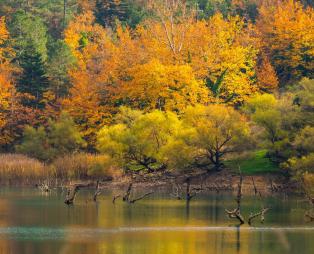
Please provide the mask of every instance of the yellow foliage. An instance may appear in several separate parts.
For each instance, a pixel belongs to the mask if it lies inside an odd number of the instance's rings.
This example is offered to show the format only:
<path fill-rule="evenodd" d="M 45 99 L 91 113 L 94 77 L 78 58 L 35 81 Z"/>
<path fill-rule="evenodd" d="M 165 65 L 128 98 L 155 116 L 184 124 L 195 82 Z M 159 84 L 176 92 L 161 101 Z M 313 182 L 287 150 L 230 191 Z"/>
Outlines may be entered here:
<path fill-rule="evenodd" d="M 241 102 L 247 98 L 257 90 L 254 79 L 255 73 L 255 68 L 259 42 L 255 35 L 255 29 L 252 24 L 247 24 L 239 17 L 230 17 L 226 20 L 218 13 L 206 21 L 196 21 L 185 27 L 183 23 L 173 24 L 176 31 L 174 41 L 179 48 L 174 52 L 167 42 L 167 37 L 165 33 L 163 24 L 155 22 L 150 23 L 147 28 L 143 26 L 138 28 L 138 34 L 140 42 L 147 56 L 146 57 L 151 59 L 156 58 L 163 64 L 167 65 L 172 64 L 187 64 L 191 66 L 196 78 L 202 80 L 208 77 L 215 81 L 227 68 L 228 70 L 223 82 L 222 97 L 228 98 L 233 95 L 234 97 L 233 102 Z M 184 26 L 184 33 L 182 27 Z"/>
<path fill-rule="evenodd" d="M 129 69 L 129 75 L 132 79 L 129 81 L 125 81 L 123 84 L 122 94 L 130 100 L 132 104 L 141 107 L 143 104 L 145 108 L 152 109 L 161 109 L 175 111 L 182 111 L 189 105 L 194 105 L 197 103 L 205 103 L 208 99 L 208 91 L 203 82 L 197 81 L 194 76 L 192 69 L 189 65 L 163 65 L 157 60 L 153 59 L 152 61 L 142 65 L 137 65 Z"/>

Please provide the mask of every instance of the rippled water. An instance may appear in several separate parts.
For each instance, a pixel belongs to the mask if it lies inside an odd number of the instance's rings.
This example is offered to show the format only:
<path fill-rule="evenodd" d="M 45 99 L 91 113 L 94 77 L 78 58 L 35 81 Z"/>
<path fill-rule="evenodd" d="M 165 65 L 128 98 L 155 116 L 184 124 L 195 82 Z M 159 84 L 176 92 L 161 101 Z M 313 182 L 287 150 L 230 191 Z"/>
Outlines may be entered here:
<path fill-rule="evenodd" d="M 132 205 L 117 201 L 113 206 L 111 193 L 102 194 L 98 203 L 90 201 L 92 193 L 87 191 L 82 191 L 78 195 L 75 205 L 69 207 L 63 204 L 64 194 L 60 191 L 54 191 L 48 195 L 44 194 L 37 190 L 29 189 L 8 188 L 0 190 L 0 254 L 48 254 L 53 253 L 82 254 L 118 254 L 125 253 L 130 254 L 147 253 L 184 254 L 227 253 L 225 254 L 242 253 L 258 254 L 279 253 L 314 253 L 314 224 L 305 222 L 304 217 L 304 212 L 308 204 L 300 198 L 292 197 L 285 199 L 281 197 L 270 197 L 264 200 L 265 205 L 271 207 L 264 224 L 256 220 L 253 227 L 246 225 L 237 228 L 235 221 L 230 220 L 225 216 L 224 209 L 235 207 L 234 197 L 227 193 L 217 195 L 216 193 L 199 195 L 192 200 L 188 205 L 183 201 L 174 199 L 163 193 L 158 193 Z M 242 212 L 244 216 L 260 209 L 260 199 L 253 197 L 244 197 Z"/>

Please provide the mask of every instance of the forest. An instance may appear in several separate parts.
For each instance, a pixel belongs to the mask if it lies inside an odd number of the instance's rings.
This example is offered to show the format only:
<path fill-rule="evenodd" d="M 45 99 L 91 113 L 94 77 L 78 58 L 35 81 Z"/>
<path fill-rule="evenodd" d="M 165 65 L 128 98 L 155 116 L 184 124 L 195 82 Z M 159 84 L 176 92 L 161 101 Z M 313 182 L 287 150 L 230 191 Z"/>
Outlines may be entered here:
<path fill-rule="evenodd" d="M 82 179 L 103 176 L 114 176 L 129 172 L 142 172 L 187 171 L 193 169 L 209 171 L 234 170 L 234 165 L 241 166 L 245 173 L 280 173 L 289 178 L 300 180 L 309 191 L 313 191 L 314 176 L 314 3 L 310 0 L 60 0 L 0 0 L 0 155 L 1 159 L 0 172 L 2 179 L 21 176 L 32 178 L 48 174 L 57 177 Z"/>

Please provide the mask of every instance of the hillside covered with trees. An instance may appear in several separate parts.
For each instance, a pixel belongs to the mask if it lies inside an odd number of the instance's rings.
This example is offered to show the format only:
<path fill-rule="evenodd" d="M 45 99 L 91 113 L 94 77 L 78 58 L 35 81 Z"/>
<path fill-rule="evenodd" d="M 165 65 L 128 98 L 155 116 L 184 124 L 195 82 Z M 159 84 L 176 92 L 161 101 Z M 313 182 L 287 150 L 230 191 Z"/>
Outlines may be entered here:
<path fill-rule="evenodd" d="M 314 4 L 309 0 L 90 0 L 0 0 L 0 148 L 2 153 L 20 153 L 54 165 L 57 173 L 62 160 L 72 160 L 93 161 L 90 170 L 82 175 L 101 174 L 102 170 L 114 167 L 128 171 L 187 170 L 193 168 L 218 171 L 225 167 L 261 159 L 274 171 L 303 180 L 306 185 L 313 185 L 314 177 Z"/>

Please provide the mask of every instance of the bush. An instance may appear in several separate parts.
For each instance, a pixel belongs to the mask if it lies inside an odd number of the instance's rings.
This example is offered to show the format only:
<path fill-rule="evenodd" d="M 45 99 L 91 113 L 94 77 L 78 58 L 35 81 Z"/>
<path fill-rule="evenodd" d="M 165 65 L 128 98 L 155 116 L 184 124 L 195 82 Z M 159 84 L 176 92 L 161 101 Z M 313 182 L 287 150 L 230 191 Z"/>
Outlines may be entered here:
<path fill-rule="evenodd" d="M 60 117 L 57 121 L 50 121 L 47 130 L 42 126 L 37 129 L 30 126 L 28 126 L 25 128 L 23 140 L 21 144 L 16 147 L 16 150 L 21 153 L 25 154 L 43 161 L 50 161 L 55 158 L 66 154 L 75 152 L 80 148 L 85 146 L 85 141 L 83 140 L 72 119 L 68 114 L 62 113 Z"/>
<path fill-rule="evenodd" d="M 113 162 L 110 156 L 104 154 L 102 155 L 97 155 L 85 153 L 78 153 L 59 157 L 52 162 L 51 166 L 55 173 L 56 177 L 63 179 L 79 179 L 98 178 L 115 177 L 121 175 L 121 171 Z"/>
<path fill-rule="evenodd" d="M 308 195 L 313 196 L 314 194 L 314 174 L 312 173 L 310 173 L 306 172 L 305 174 L 304 172 L 303 179 L 303 186 L 305 190 Z"/>

